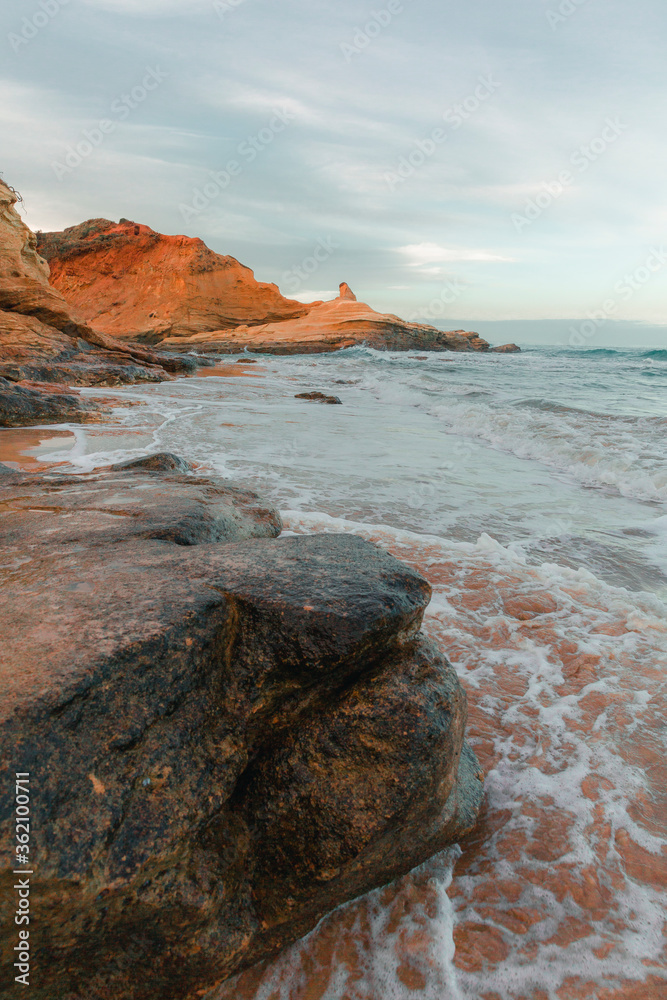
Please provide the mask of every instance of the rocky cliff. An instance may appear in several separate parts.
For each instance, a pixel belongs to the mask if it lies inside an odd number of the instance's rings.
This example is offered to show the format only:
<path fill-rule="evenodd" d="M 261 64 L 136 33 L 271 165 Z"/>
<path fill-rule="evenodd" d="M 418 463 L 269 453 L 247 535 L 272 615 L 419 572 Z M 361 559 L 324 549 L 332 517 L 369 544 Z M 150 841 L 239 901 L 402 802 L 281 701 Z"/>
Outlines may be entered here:
<path fill-rule="evenodd" d="M 255 281 L 253 272 L 232 257 L 216 254 L 197 238 L 162 235 L 145 226 L 122 219 L 118 224 L 104 219 L 94 219 L 61 232 L 37 234 L 39 251 L 50 262 L 52 283 L 95 329 L 115 337 L 157 343 L 167 337 L 188 337 L 208 330 L 231 329 L 243 324 L 258 324 L 295 318 L 307 312 L 307 306 L 283 297 L 276 286 Z"/>
<path fill-rule="evenodd" d="M 72 393 L 55 390 L 44 383 L 60 383 L 64 385 L 109 385 L 139 381 L 159 381 L 170 377 L 167 371 L 184 372 L 197 366 L 182 359 L 171 359 L 133 345 L 122 344 L 93 329 L 60 292 L 49 284 L 49 264 L 38 254 L 36 237 L 25 224 L 16 209 L 18 194 L 0 180 L 0 427 L 39 422 L 79 421 L 99 418 L 99 408 Z"/>
<path fill-rule="evenodd" d="M 464 737 L 467 703 L 453 667 L 419 631 L 431 589 L 424 578 L 376 546 L 348 534 L 277 538 L 281 518 L 254 495 L 198 473 L 174 456 L 163 455 L 82 476 L 36 478 L 0 469 L 0 545 L 12 555 L 0 564 L 0 872 L 3 927 L 13 927 L 16 854 L 30 855 L 30 949 L 40 1000 L 105 997 L 126 1000 L 196 1000 L 230 976 L 303 935 L 334 907 L 415 867 L 474 826 L 483 790 L 478 764 Z M 12 817 L 15 773 L 29 774 L 31 832 L 28 848 L 17 849 Z M 0 945 L 3 963 L 11 970 L 16 936 L 8 932 Z"/>
<path fill-rule="evenodd" d="M 94 328 L 121 339 L 145 341 L 173 351 L 205 350 L 224 354 L 248 350 L 279 354 L 325 352 L 364 343 L 379 349 L 489 351 L 489 344 L 476 334 L 459 331 L 445 333 L 432 326 L 407 322 L 394 315 L 380 313 L 358 300 L 346 283 L 341 284 L 341 295 L 332 301 L 306 304 L 284 298 L 275 285 L 257 282 L 252 272 L 233 258 L 213 253 L 200 239 L 162 235 L 147 227 L 124 219 L 117 223 L 97 218 L 63 231 L 38 234 L 38 248 L 51 265 L 51 282 Z"/>
<path fill-rule="evenodd" d="M 340 296 L 330 301 L 311 304 L 306 314 L 294 319 L 251 326 L 243 325 L 231 330 L 214 330 L 187 337 L 170 337 L 162 341 L 162 346 L 174 351 L 196 349 L 220 353 L 235 353 L 245 350 L 263 353 L 284 354 L 321 353 L 363 344 L 381 350 L 489 351 L 490 345 L 476 334 L 462 331 L 444 332 L 432 326 L 406 322 L 396 315 L 379 313 L 366 304 L 359 301 L 346 283 L 342 283 Z"/>

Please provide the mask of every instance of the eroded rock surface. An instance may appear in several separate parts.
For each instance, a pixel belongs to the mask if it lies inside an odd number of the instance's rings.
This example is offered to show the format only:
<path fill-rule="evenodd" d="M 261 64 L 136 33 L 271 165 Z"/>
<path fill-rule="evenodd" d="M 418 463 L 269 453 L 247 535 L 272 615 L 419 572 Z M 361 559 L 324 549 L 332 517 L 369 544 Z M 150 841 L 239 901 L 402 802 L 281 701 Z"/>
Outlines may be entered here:
<path fill-rule="evenodd" d="M 119 339 L 142 340 L 173 351 L 201 350 L 232 354 L 248 350 L 278 354 L 325 352 L 365 343 L 377 349 L 402 350 L 416 349 L 488 352 L 489 344 L 475 333 L 463 331 L 444 332 L 431 325 L 408 322 L 393 314 L 382 314 L 359 301 L 347 283 L 341 282 L 339 296 L 331 301 L 305 304 L 282 297 L 277 286 L 256 281 L 252 271 L 233 258 L 214 253 L 198 238 L 162 235 L 145 226 L 123 219 L 118 223 L 103 219 L 94 219 L 63 231 L 38 234 L 38 250 L 50 263 L 52 283 L 95 329 Z"/>
<path fill-rule="evenodd" d="M 492 1000 L 663 1000 L 667 993 L 664 924 L 667 872 L 667 767 L 660 736 L 666 714 L 664 668 L 667 658 L 667 626 L 663 607 L 652 595 L 610 587 L 585 572 L 578 574 L 552 564 L 530 565 L 484 537 L 475 545 L 359 525 L 357 529 L 429 578 L 435 595 L 425 617 L 423 630 L 455 659 L 469 694 L 468 737 L 488 777 L 484 808 L 474 833 L 461 844 L 464 854 L 449 850 L 389 886 L 330 914 L 307 939 L 269 963 L 247 970 L 214 993 L 214 1000 L 253 1000 L 286 996 L 293 1000 L 330 1000 L 331 996 L 383 1000 L 388 996 L 453 998 L 457 996 Z M 318 530 L 311 517 L 291 516 L 290 530 Z"/>
<path fill-rule="evenodd" d="M 410 869 L 473 827 L 483 787 L 477 762 L 463 739 L 467 702 L 450 664 L 418 632 L 431 590 L 423 577 L 377 547 L 351 535 L 277 538 L 280 517 L 252 494 L 200 473 L 173 455 L 155 455 L 88 475 L 35 477 L 0 470 L 0 618 L 3 640 L 0 650 L 0 852 L 6 927 L 11 923 L 14 852 L 11 782 L 15 771 L 30 772 L 32 786 L 32 956 L 39 978 L 39 1000 L 195 1000 L 232 974 L 295 940 L 335 906 Z M 12 966 L 12 936 L 2 939 L 2 961 Z"/>
<path fill-rule="evenodd" d="M 105 386 L 169 379 L 167 372 L 186 374 L 196 368 L 196 362 L 190 358 L 157 355 L 137 345 L 119 343 L 92 328 L 49 282 L 49 264 L 37 252 L 37 239 L 16 211 L 17 194 L 0 180 L 0 380 L 0 427 L 87 419 L 86 414 L 96 414 L 97 408 L 81 400 L 73 390 L 68 401 L 48 387 L 41 402 L 35 397 L 41 393 L 40 383 L 53 383 L 74 386 Z M 6 382 L 17 383 L 10 391 Z"/>
<path fill-rule="evenodd" d="M 49 385 L 20 381 L 14 383 L 0 376 L 0 427 L 19 427 L 38 424 L 73 422 L 79 423 L 101 420 L 101 411 L 94 403 L 85 401 L 78 395 L 65 391 L 60 391 Z"/>
<path fill-rule="evenodd" d="M 275 285 L 258 282 L 251 271 L 232 257 L 216 254 L 198 238 L 162 235 L 145 226 L 124 219 L 117 223 L 103 219 L 94 219 L 60 232 L 38 234 L 39 252 L 50 262 L 52 283 L 95 329 L 113 337 L 157 343 L 167 337 L 185 337 L 207 330 L 232 328 L 245 323 L 264 323 L 297 316 L 307 312 L 307 307 L 296 301 L 285 299 Z"/>
<path fill-rule="evenodd" d="M 423 349 L 437 351 L 488 351 L 490 345 L 475 333 L 462 331 L 444 332 L 430 325 L 408 322 L 393 314 L 382 314 L 358 300 L 347 284 L 342 283 L 339 297 L 330 301 L 310 304 L 306 313 L 294 319 L 270 322 L 260 325 L 240 325 L 233 329 L 210 330 L 186 337 L 168 336 L 161 345 L 172 350 L 202 350 L 221 353 L 236 353 L 244 350 L 272 354 L 322 353 L 362 345 L 382 350 L 402 350 Z"/>

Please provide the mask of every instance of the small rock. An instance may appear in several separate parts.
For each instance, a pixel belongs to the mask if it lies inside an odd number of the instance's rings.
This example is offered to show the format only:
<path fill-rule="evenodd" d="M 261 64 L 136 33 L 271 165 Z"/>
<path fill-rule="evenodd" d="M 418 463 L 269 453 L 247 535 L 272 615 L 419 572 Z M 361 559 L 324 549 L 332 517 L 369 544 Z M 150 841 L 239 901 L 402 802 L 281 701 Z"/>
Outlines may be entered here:
<path fill-rule="evenodd" d="M 185 460 L 171 453 L 159 453 L 115 464 L 110 467 L 112 471 L 131 469 L 160 472 L 175 471 L 186 473 L 194 470 L 194 466 Z"/>
<path fill-rule="evenodd" d="M 294 398 L 303 399 L 311 401 L 315 401 L 328 404 L 342 405 L 342 402 L 339 397 L 325 394 L 324 393 L 315 391 L 316 392 L 311 392 L 296 394 Z"/>
<path fill-rule="evenodd" d="M 520 347 L 515 344 L 511 343 L 495 347 L 491 349 L 493 353 L 520 353 L 521 351 Z"/>

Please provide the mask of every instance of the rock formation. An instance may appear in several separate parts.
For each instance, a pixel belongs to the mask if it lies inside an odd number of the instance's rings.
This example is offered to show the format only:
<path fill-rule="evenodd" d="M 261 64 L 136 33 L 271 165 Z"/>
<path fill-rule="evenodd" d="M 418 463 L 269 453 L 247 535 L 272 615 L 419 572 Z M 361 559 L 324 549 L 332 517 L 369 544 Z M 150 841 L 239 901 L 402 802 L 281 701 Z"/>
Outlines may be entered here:
<path fill-rule="evenodd" d="M 338 396 L 328 395 L 319 391 L 313 391 L 296 394 L 295 399 L 302 399 L 327 404 L 342 405 L 342 402 Z"/>
<path fill-rule="evenodd" d="M 181 372 L 192 370 L 197 365 L 189 359 L 162 357 L 134 345 L 121 344 L 92 329 L 55 288 L 49 286 L 49 265 L 37 252 L 35 236 L 22 220 L 15 207 L 18 195 L 0 180 L 0 379 L 0 426 L 16 426 L 18 421 L 56 422 L 73 419 L 85 419 L 86 412 L 94 414 L 98 408 L 51 390 L 41 404 L 38 397 L 42 390 L 39 383 L 49 382 L 84 385 L 109 385 L 139 381 L 158 381 L 169 377 L 167 370 Z M 12 424 L 3 423 L 4 412 L 12 412 Z M 8 397 L 7 380 L 17 384 Z"/>
<path fill-rule="evenodd" d="M 0 180 L 0 427 L 99 418 L 100 407 L 82 400 L 75 392 L 63 393 L 44 387 L 45 382 L 71 386 L 106 386 L 166 380 L 170 373 L 189 374 L 206 360 L 183 356 L 184 352 L 234 353 L 247 350 L 278 354 L 321 352 L 362 344 L 380 349 L 489 350 L 489 344 L 476 334 L 459 331 L 445 333 L 432 326 L 409 323 L 359 302 L 347 283 L 341 283 L 339 298 L 305 305 L 283 297 L 276 286 L 257 282 L 252 272 L 233 258 L 215 254 L 200 239 L 164 235 L 124 219 L 117 224 L 100 218 L 56 233 L 32 233 L 16 211 L 17 193 Z M 137 340 L 157 345 L 158 352 L 141 347 Z M 519 350 L 513 344 L 496 350 Z"/>
<path fill-rule="evenodd" d="M 494 353 L 520 353 L 521 351 L 520 347 L 513 343 L 498 346 L 491 349 Z"/>
<path fill-rule="evenodd" d="M 489 778 L 484 806 L 474 833 L 462 843 L 462 856 L 447 852 L 380 891 L 333 912 L 297 950 L 246 971 L 215 993 L 216 1000 L 367 998 L 514 1000 L 666 1000 L 664 902 L 667 879 L 667 759 L 661 740 L 667 709 L 663 664 L 667 661 L 667 634 L 663 610 L 652 595 L 607 588 L 590 575 L 517 561 L 513 553 L 486 544 L 464 547 L 430 536 L 390 537 L 386 530 L 366 524 L 363 537 L 377 541 L 432 581 L 435 595 L 423 629 L 454 655 L 461 675 L 470 678 L 468 736 Z M 285 525 L 299 532 L 299 514 Z M 382 971 L 368 986 L 368 971 Z"/>
<path fill-rule="evenodd" d="M 68 391 L 62 387 L 56 387 L 43 383 L 20 380 L 13 382 L 0 376 L 0 428 L 18 427 L 41 424 L 72 422 L 80 423 L 102 420 L 103 412 L 93 401 L 83 400 L 78 394 Z"/>
<path fill-rule="evenodd" d="M 162 235 L 145 226 L 122 219 L 118 224 L 104 219 L 95 219 L 59 232 L 38 234 L 38 248 L 50 263 L 52 283 L 95 329 L 113 337 L 157 343 L 168 337 L 188 337 L 208 330 L 231 329 L 243 324 L 258 324 L 294 318 L 305 313 L 309 307 L 283 297 L 276 286 L 255 281 L 253 272 L 232 257 L 216 254 L 197 238 Z"/>
<path fill-rule="evenodd" d="M 241 325 L 232 330 L 213 330 L 184 338 L 171 336 L 162 341 L 161 346 L 173 351 L 193 349 L 222 353 L 235 353 L 245 350 L 274 354 L 322 353 L 363 344 L 381 350 L 399 350 L 422 349 L 441 351 L 489 351 L 489 344 L 476 334 L 462 331 L 444 332 L 432 326 L 407 322 L 392 314 L 381 314 L 358 300 L 347 284 L 342 283 L 340 296 L 330 301 L 311 304 L 307 313 L 295 319 L 253 326 Z"/>
<path fill-rule="evenodd" d="M 276 354 L 323 352 L 364 343 L 379 349 L 488 350 L 490 345 L 476 334 L 459 331 L 445 333 L 432 326 L 406 322 L 393 314 L 381 314 L 358 300 L 346 282 L 341 283 L 339 297 L 332 301 L 306 304 L 284 298 L 275 285 L 256 282 L 253 272 L 231 257 L 215 254 L 200 239 L 162 235 L 145 226 L 123 219 L 118 223 L 98 218 L 60 232 L 38 233 L 38 248 L 51 265 L 51 282 L 95 329 L 119 339 L 139 340 L 174 351 L 197 350 L 231 354 L 247 349 Z"/>
<path fill-rule="evenodd" d="M 8 558 L 1 559 L 0 732 L 0 871 L 3 927 L 13 927 L 16 841 L 11 816 L 15 772 L 30 772 L 31 953 L 41 1000 L 112 997 L 127 1000 L 196 1000 L 234 973 L 298 938 L 338 904 L 404 873 L 473 827 L 483 790 L 478 765 L 464 738 L 466 700 L 453 668 L 418 631 L 431 589 L 423 577 L 370 543 L 346 534 L 278 538 L 280 517 L 252 494 L 198 473 L 174 456 L 162 455 L 81 476 L 37 478 L 0 468 L 0 541 Z M 2 960 L 11 969 L 15 934 L 2 935 Z"/>

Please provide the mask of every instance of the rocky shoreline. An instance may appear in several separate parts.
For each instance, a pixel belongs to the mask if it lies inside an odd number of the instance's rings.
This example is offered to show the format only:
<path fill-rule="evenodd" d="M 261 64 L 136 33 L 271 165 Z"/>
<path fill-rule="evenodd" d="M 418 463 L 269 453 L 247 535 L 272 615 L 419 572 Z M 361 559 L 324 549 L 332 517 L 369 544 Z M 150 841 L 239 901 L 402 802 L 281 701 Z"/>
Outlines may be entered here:
<path fill-rule="evenodd" d="M 91 327 L 49 282 L 49 265 L 38 253 L 36 236 L 27 227 L 16 210 L 18 194 L 0 180 L 0 427 L 14 427 L 48 423 L 100 421 L 105 413 L 104 404 L 85 400 L 76 392 L 75 386 L 110 386 L 167 380 L 177 375 L 190 374 L 206 361 L 155 352 L 133 343 L 121 343 Z"/>
<path fill-rule="evenodd" d="M 0 725 L 2 788 L 0 851 L 3 918 L 11 925 L 16 858 L 10 790 L 14 773 L 29 773 L 35 795 L 31 803 L 31 960 L 39 971 L 39 1000 L 95 1000 L 103 996 L 137 1000 L 193 1000 L 301 937 L 336 906 L 406 873 L 474 828 L 484 791 L 481 770 L 464 736 L 468 704 L 453 667 L 419 630 L 432 591 L 424 578 L 373 544 L 344 536 L 281 537 L 280 514 L 252 493 L 205 474 L 174 455 L 157 455 L 86 474 L 29 474 L 0 465 L 0 619 L 2 623 Z M 289 302 L 235 262 L 220 259 L 198 241 L 163 237 L 124 221 L 115 231 L 87 223 L 60 249 L 65 258 L 85 264 L 87 239 L 106 255 L 139 237 L 157 251 L 197 251 L 185 269 L 243 286 L 234 323 L 216 333 L 210 294 L 199 313 L 186 289 L 183 308 L 204 330 L 164 328 L 159 338 L 137 329 L 121 289 L 134 272 L 123 265 L 111 279 L 131 332 L 93 321 L 49 242 L 53 274 L 16 210 L 17 194 L 0 181 L 0 427 L 105 421 L 114 400 L 83 398 L 75 389 L 165 381 L 215 362 L 192 354 L 202 335 L 211 352 L 331 350 L 349 343 L 335 338 L 352 322 L 358 340 L 399 349 L 488 350 L 476 334 L 447 334 L 372 312 L 343 285 L 338 299 L 311 307 Z M 158 309 L 171 306 L 146 280 L 151 256 L 139 248 L 139 282 Z M 12 967 L 14 940 L 3 938 L 2 961 Z M 90 299 L 104 303 L 103 292 L 88 280 Z"/>
<path fill-rule="evenodd" d="M 206 354 L 264 353 L 269 354 L 323 353 L 361 344 L 385 350 L 519 351 L 515 344 L 494 349 L 476 334 L 463 331 L 444 332 L 428 325 L 407 323 L 396 316 L 380 314 L 358 300 L 344 282 L 338 299 L 306 305 L 283 297 L 276 286 L 257 282 L 252 272 L 233 258 L 214 254 L 200 239 L 166 236 L 124 219 L 118 224 L 99 218 L 58 233 L 31 233 L 16 210 L 17 192 L 0 180 L 0 428 L 67 422 L 100 421 L 106 412 L 104 401 L 82 400 L 75 387 L 101 387 L 157 382 L 194 373 L 201 366 L 215 364 Z"/>
<path fill-rule="evenodd" d="M 419 629 L 431 592 L 425 579 L 381 549 L 354 536 L 281 537 L 278 512 L 229 482 L 203 475 L 175 456 L 159 455 L 81 476 L 31 476 L 0 468 L 0 532 L 3 547 L 0 736 L 3 793 L 0 844 L 4 920 L 10 925 L 15 845 L 9 791 L 15 772 L 29 773 L 32 786 L 32 960 L 39 971 L 41 1000 L 122 997 L 126 1000 L 195 1000 L 235 973 L 297 940 L 335 907 L 410 870 L 473 828 L 482 799 L 482 772 L 464 737 L 468 703 L 453 668 Z M 3 937 L 3 961 L 11 967 L 13 939 Z"/>

